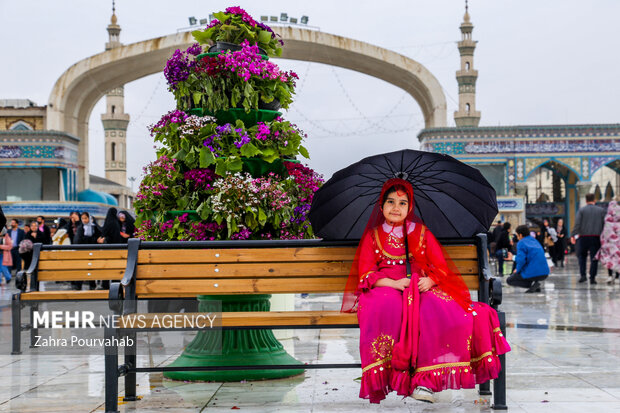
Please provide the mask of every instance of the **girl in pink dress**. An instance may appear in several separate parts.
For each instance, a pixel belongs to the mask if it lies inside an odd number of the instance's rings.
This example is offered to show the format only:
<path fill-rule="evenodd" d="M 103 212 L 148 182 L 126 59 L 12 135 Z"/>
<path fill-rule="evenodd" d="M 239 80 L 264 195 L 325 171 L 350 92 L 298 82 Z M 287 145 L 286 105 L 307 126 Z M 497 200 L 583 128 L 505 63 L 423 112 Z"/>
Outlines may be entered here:
<path fill-rule="evenodd" d="M 501 366 L 498 356 L 511 350 L 501 332 L 496 312 L 486 304 L 471 301 L 468 289 L 454 265 L 445 255 L 437 240 L 415 215 L 413 190 L 410 183 L 401 179 L 391 179 L 386 182 L 359 245 L 344 297 L 342 311 L 357 311 L 360 328 L 360 351 L 362 366 L 360 397 L 377 404 L 391 392 L 429 402 L 434 402 L 433 393 L 447 389 L 471 388 L 498 376 Z M 411 263 L 411 277 L 407 276 L 405 250 Z"/>

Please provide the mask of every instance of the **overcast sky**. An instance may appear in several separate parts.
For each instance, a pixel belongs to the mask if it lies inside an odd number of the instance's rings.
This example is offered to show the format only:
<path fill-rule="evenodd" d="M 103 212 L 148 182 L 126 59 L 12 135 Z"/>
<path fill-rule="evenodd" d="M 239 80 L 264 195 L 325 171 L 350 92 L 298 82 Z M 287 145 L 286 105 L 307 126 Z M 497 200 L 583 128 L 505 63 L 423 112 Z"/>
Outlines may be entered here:
<path fill-rule="evenodd" d="M 482 113 L 481 126 L 541 124 L 618 123 L 620 88 L 620 0 L 596 0 L 589 2 L 570 0 L 471 0 L 470 13 L 474 27 L 473 38 L 478 41 L 474 66 L 479 72 L 477 87 L 477 107 Z M 243 1 L 239 2 L 187 0 L 117 0 L 116 8 L 122 43 L 127 44 L 174 33 L 187 26 L 189 16 L 201 18 L 232 5 L 240 5 L 256 18 L 285 12 L 294 17 L 309 16 L 309 25 L 318 27 L 322 31 L 359 40 L 387 48 L 415 59 L 432 72 L 444 89 L 448 105 L 448 125 L 455 126 L 452 115 L 458 100 L 455 72 L 460 65 L 456 43 L 460 38 L 459 26 L 464 15 L 464 2 L 456 0 L 364 1 Z M 417 134 L 424 126 L 419 106 L 409 95 L 388 83 L 348 70 L 299 61 L 276 60 L 283 69 L 296 71 L 300 77 L 295 103 L 284 116 L 299 125 L 309 136 L 306 143 L 311 155 L 309 165 L 329 178 L 333 172 L 365 156 L 405 148 L 418 148 Z M 70 65 L 104 50 L 111 13 L 111 0 L 0 0 L 0 98 L 25 98 L 45 106 L 55 82 Z M 155 158 L 147 128 L 175 105 L 161 73 L 127 84 L 125 88 L 125 110 L 131 117 L 128 133 L 128 175 L 140 179 L 142 167 Z M 93 109 L 89 125 L 91 173 L 104 176 L 103 129 L 99 116 L 105 111 L 103 98 Z"/>

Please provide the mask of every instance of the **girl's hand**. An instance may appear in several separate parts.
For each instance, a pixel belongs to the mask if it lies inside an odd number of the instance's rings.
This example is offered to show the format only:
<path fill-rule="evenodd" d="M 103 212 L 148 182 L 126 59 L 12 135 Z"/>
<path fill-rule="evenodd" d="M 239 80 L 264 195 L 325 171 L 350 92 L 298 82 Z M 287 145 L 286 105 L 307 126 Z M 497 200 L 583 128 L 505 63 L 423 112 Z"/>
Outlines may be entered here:
<path fill-rule="evenodd" d="M 393 285 L 392 287 L 398 290 L 402 291 L 410 285 L 411 279 L 407 278 L 401 278 L 403 279 L 395 280 L 393 281 Z"/>
<path fill-rule="evenodd" d="M 120 232 L 121 237 L 125 238 L 129 238 L 129 234 L 123 233 L 125 232 Z"/>
<path fill-rule="evenodd" d="M 105 242 L 105 238 L 104 237 L 100 237 L 97 239 L 97 243 L 102 244 Z"/>
<path fill-rule="evenodd" d="M 423 277 L 419 279 L 418 286 L 420 293 L 425 292 L 431 289 L 435 284 L 433 280 L 429 277 Z"/>

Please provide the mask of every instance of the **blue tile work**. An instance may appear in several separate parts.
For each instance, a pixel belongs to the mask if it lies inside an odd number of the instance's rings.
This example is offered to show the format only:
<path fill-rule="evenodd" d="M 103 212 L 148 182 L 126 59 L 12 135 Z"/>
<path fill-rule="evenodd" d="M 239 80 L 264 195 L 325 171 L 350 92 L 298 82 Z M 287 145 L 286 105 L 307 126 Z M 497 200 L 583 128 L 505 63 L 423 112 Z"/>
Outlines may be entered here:
<path fill-rule="evenodd" d="M 616 139 L 570 140 L 524 140 L 514 141 L 518 138 L 508 138 L 511 140 L 483 141 L 451 142 L 425 143 L 425 150 L 453 155 L 478 154 L 501 154 L 524 153 L 572 153 L 595 152 L 620 152 L 620 140 Z"/>
<path fill-rule="evenodd" d="M 4 145 L 0 147 L 0 159 L 18 159 L 22 158 L 29 159 L 56 159 L 65 160 L 73 163 L 77 163 L 77 151 L 61 146 L 39 145 L 25 145 L 21 146 L 13 145 Z"/>
<path fill-rule="evenodd" d="M 104 218 L 109 208 L 114 205 L 107 205 L 98 203 L 76 202 L 35 202 L 21 201 L 19 202 L 1 202 L 0 204 L 6 216 L 35 216 L 39 215 L 55 217 L 60 217 L 69 216 L 70 212 L 76 210 L 81 212 L 86 211 L 95 216 Z"/>

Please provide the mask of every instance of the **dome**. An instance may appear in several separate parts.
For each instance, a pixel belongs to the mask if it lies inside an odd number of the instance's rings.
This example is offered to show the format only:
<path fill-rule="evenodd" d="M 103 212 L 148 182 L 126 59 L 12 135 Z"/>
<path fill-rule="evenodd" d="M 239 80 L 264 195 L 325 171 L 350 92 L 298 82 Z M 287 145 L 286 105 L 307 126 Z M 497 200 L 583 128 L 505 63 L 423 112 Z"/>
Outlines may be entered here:
<path fill-rule="evenodd" d="M 118 202 L 116 198 L 113 196 L 107 193 L 104 193 L 102 192 L 103 195 L 105 195 L 108 204 L 111 205 L 118 206 Z"/>
<path fill-rule="evenodd" d="M 107 193 L 96 191 L 90 189 L 86 189 L 78 193 L 78 201 L 85 202 L 93 202 L 116 206 L 118 203 L 116 199 Z"/>

